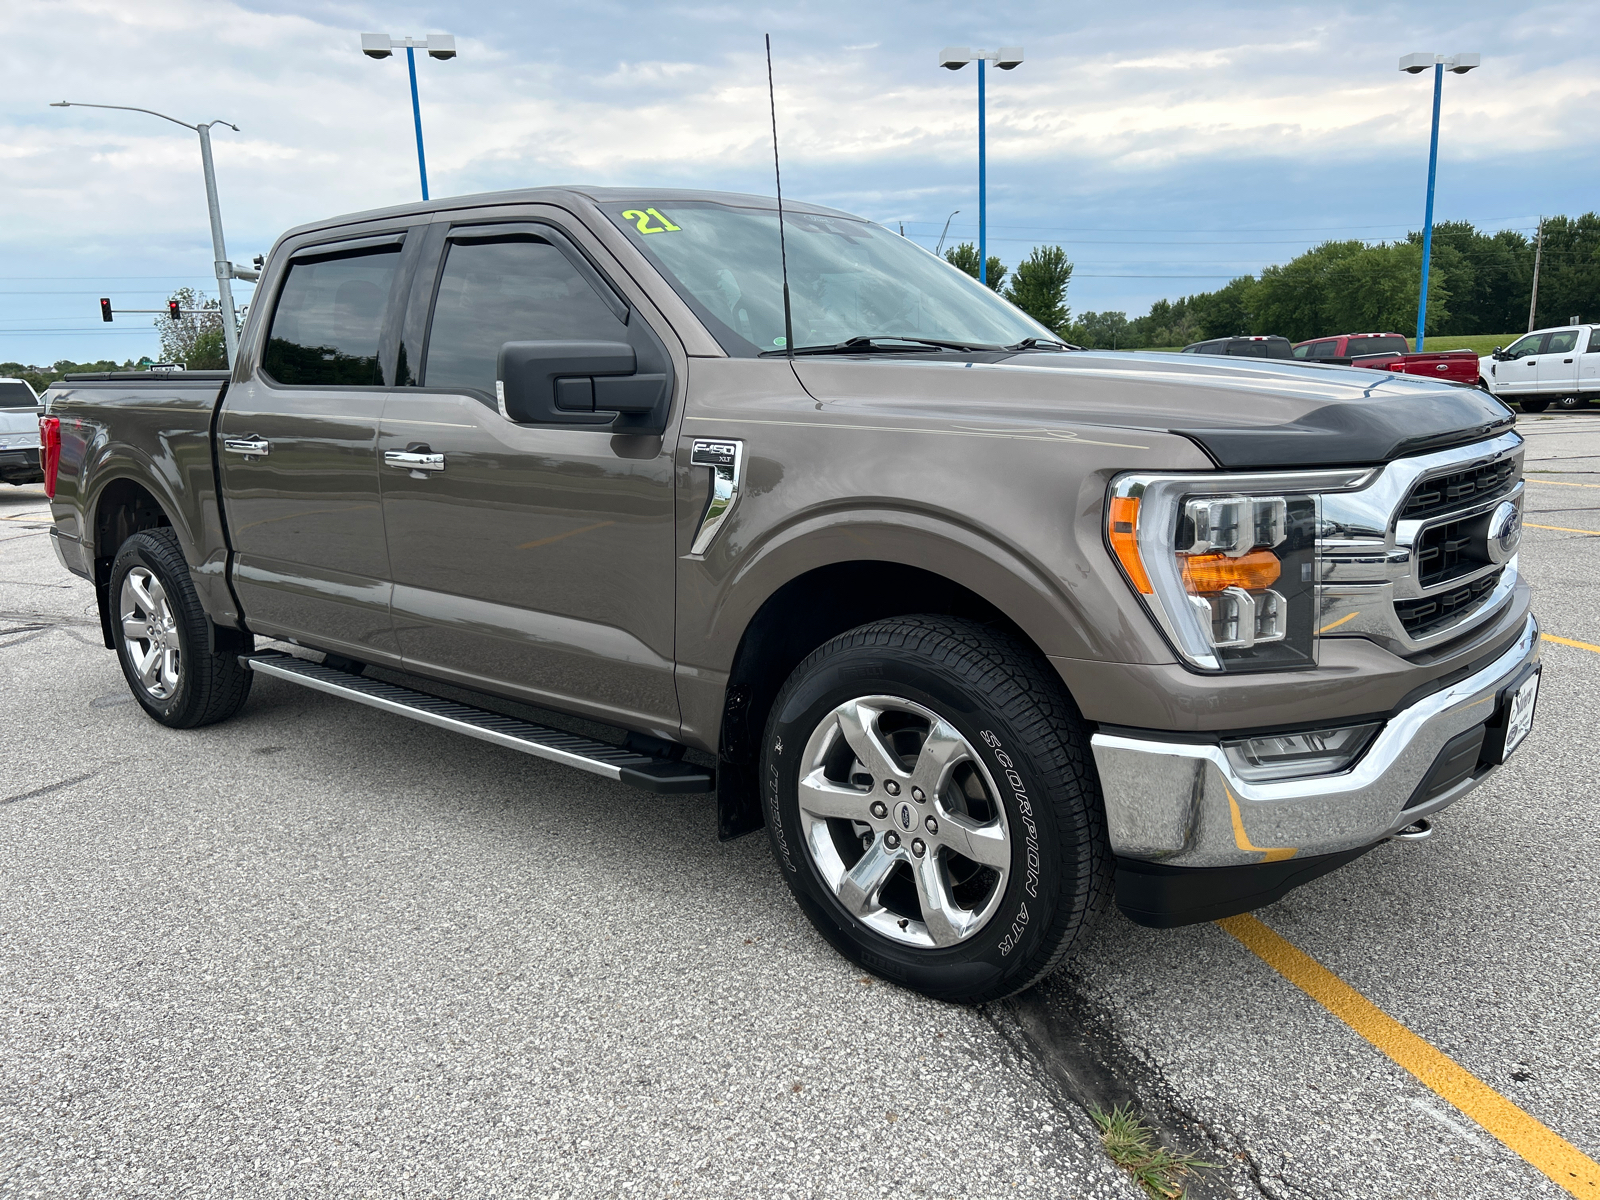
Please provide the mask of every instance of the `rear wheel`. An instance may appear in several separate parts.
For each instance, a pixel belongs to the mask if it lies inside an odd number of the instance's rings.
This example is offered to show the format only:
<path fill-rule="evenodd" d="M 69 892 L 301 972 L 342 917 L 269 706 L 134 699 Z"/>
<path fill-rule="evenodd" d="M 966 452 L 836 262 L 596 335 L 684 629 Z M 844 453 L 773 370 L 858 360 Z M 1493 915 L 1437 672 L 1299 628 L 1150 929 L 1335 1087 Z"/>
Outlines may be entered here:
<path fill-rule="evenodd" d="M 1585 406 L 1586 400 L 1582 395 L 1569 395 L 1560 397 L 1554 402 L 1557 408 L 1565 410 L 1574 410 Z"/>
<path fill-rule="evenodd" d="M 1520 400 L 1519 403 L 1521 408 L 1525 413 L 1535 414 L 1544 412 L 1548 407 L 1550 402 L 1546 399 L 1532 400 L 1534 399 Z"/>
<path fill-rule="evenodd" d="M 253 673 L 238 663 L 239 646 L 211 648 L 208 626 L 175 534 L 169 527 L 138 532 L 125 540 L 113 563 L 110 584 L 113 636 L 120 664 L 136 701 L 157 721 L 174 728 L 190 728 L 218 722 L 235 714 L 247 698 Z"/>
<path fill-rule="evenodd" d="M 926 615 L 878 622 L 841 635 L 809 656 L 785 683 L 767 723 L 762 768 L 769 835 L 784 878 L 813 924 L 842 954 L 867 970 L 935 998 L 976 1004 L 1020 991 L 1040 979 L 1084 942 L 1110 897 L 1111 867 L 1100 798 L 1082 722 L 1066 690 L 1036 655 L 1013 640 L 974 623 Z"/>

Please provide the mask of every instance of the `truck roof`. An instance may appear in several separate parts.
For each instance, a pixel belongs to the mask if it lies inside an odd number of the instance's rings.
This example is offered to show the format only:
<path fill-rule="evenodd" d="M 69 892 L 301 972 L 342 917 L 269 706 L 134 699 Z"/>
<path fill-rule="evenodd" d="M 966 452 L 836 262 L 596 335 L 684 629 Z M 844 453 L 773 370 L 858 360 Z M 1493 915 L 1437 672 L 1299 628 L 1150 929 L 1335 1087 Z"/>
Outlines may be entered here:
<path fill-rule="evenodd" d="M 325 218 L 288 229 L 278 241 L 304 233 L 402 216 L 425 216 L 435 212 L 471 207 L 492 207 L 513 204 L 545 203 L 570 206 L 575 199 L 596 205 L 647 198 L 653 202 L 710 202 L 736 206 L 776 210 L 776 198 L 758 195 L 698 189 L 661 188 L 648 186 L 628 187 L 605 187 L 571 185 L 518 189 L 441 198 Z M 823 206 L 785 199 L 784 211 L 863 220 L 858 215 Z"/>

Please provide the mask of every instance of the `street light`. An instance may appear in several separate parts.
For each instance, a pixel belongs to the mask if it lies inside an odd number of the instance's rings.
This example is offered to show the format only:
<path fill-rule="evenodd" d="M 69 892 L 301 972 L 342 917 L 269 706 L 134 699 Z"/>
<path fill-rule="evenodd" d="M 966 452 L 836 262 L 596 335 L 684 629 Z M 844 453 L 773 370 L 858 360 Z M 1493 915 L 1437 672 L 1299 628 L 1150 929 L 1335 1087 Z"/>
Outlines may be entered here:
<path fill-rule="evenodd" d="M 424 201 L 429 200 L 414 53 L 415 48 L 424 48 L 430 57 L 440 60 L 448 60 L 457 56 L 453 35 L 433 34 L 419 40 L 409 37 L 395 39 L 386 34 L 372 34 L 362 33 L 361 38 L 362 53 L 371 58 L 382 59 L 392 56 L 394 46 L 403 46 L 406 51 L 413 108 L 422 196 Z"/>
<path fill-rule="evenodd" d="M 999 69 L 1010 71 L 1023 62 L 1023 49 L 1019 47 L 1003 47 L 996 51 L 963 47 L 946 47 L 939 53 L 939 65 L 953 71 L 962 69 L 969 62 L 977 62 L 978 104 L 979 225 L 979 282 L 987 284 L 986 225 L 986 154 L 985 63 L 992 60 Z"/>
<path fill-rule="evenodd" d="M 1416 75 L 1432 67 L 1434 71 L 1434 87 L 1422 262 L 1416 340 L 1416 351 L 1423 351 L 1433 223 L 1433 212 L 1443 74 L 1446 69 L 1462 75 L 1480 65 L 1482 55 L 1475 53 L 1459 53 L 1448 58 L 1443 55 L 1420 52 L 1406 55 L 1399 60 L 1399 71 Z"/>
<path fill-rule="evenodd" d="M 214 253 L 214 268 L 218 284 L 226 355 L 229 368 L 233 367 L 237 351 L 237 316 L 231 289 L 231 280 L 235 278 L 251 281 L 259 279 L 259 271 L 238 267 L 229 261 L 226 253 L 210 143 L 210 127 L 215 124 L 222 124 L 238 133 L 238 126 L 222 120 L 193 125 L 145 108 L 62 101 L 50 103 L 51 107 L 86 107 L 146 113 L 196 131 L 199 138 Z"/>

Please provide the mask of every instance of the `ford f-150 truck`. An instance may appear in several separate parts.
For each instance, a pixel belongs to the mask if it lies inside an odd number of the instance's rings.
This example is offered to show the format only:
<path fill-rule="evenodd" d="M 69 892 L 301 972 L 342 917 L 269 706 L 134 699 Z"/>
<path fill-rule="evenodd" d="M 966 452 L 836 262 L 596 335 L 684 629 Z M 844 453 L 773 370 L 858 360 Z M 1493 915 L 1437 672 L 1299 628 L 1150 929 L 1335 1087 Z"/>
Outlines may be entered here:
<path fill-rule="evenodd" d="M 104 633 L 140 706 L 156 721 L 183 729 L 227 719 L 263 674 L 660 793 L 713 792 L 724 838 L 766 827 L 780 875 L 822 935 L 861 967 L 935 997 L 978 1002 L 1024 989 L 1074 950 L 1109 903 L 1154 927 L 1214 918 L 1256 907 L 1390 839 L 1426 836 L 1434 816 L 1503 764 L 1531 727 L 1539 675 L 1539 635 L 1518 565 L 1524 448 L 1510 411 L 1482 390 L 1290 361 L 1074 352 L 990 290 L 882 226 L 813 205 L 786 206 L 786 269 L 771 201 L 690 190 L 540 189 L 437 201 L 302 225 L 270 252 L 231 373 L 75 376 L 51 387 L 43 422 L 54 544 L 65 567 L 93 583 Z"/>
<path fill-rule="evenodd" d="M 1515 400 L 1525 412 L 1541 413 L 1553 404 L 1562 409 L 1577 409 L 1600 397 L 1600 325 L 1581 324 L 1533 332 L 1481 359 L 1479 365 L 1482 386 L 1506 402 Z"/>
<path fill-rule="evenodd" d="M 1293 357 L 1315 362 L 1344 364 L 1476 386 L 1479 378 L 1479 356 L 1471 350 L 1461 350 L 1411 353 L 1408 340 L 1403 335 L 1395 333 L 1367 333 L 1342 335 L 1297 343 L 1293 348 Z"/>

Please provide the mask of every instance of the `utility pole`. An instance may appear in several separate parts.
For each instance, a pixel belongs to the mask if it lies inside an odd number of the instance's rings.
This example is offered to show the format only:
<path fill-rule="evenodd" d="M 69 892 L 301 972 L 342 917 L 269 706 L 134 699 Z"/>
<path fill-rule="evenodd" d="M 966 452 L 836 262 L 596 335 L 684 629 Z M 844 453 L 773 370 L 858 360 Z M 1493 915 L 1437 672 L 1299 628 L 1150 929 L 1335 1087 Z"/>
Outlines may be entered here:
<path fill-rule="evenodd" d="M 1536 243 L 1536 253 L 1533 274 L 1527 332 L 1533 332 L 1536 322 L 1536 312 L 1540 265 L 1542 254 L 1542 215 L 1539 221 Z"/>

